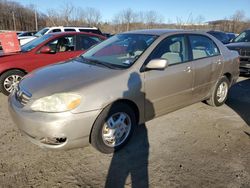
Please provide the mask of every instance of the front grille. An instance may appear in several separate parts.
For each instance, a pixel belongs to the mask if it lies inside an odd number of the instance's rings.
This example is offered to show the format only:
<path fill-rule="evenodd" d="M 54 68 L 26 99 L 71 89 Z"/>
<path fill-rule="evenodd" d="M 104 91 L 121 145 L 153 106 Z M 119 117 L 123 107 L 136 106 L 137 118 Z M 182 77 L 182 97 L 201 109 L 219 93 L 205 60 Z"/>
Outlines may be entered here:
<path fill-rule="evenodd" d="M 239 56 L 246 57 L 250 57 L 250 50 L 244 49 L 240 49 L 239 54 L 241 55 Z"/>
<path fill-rule="evenodd" d="M 30 100 L 32 96 L 31 94 L 19 87 L 18 88 L 18 89 L 15 94 L 16 98 L 22 105 L 26 105 Z"/>

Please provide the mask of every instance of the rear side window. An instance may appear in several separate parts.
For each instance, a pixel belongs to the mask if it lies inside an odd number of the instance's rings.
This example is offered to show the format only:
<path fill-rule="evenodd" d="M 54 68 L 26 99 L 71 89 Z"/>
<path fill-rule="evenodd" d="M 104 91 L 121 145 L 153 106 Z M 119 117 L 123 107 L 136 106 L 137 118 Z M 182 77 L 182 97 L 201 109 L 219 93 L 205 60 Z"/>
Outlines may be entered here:
<path fill-rule="evenodd" d="M 77 31 L 74 29 L 64 29 L 65 32 L 73 31 L 73 32 Z"/>
<path fill-rule="evenodd" d="M 215 56 L 220 54 L 218 47 L 215 44 L 212 40 L 205 36 L 199 35 L 192 35 L 190 36 L 189 37 L 193 58 L 194 60 L 197 59 L 209 57 Z"/>
<path fill-rule="evenodd" d="M 50 32 L 61 32 L 61 29 L 54 29 Z"/>
<path fill-rule="evenodd" d="M 79 47 L 80 45 L 80 50 L 86 50 L 93 46 L 94 45 L 101 42 L 102 40 L 99 38 L 94 36 L 90 36 L 83 35 L 79 36 L 80 43 Z"/>
<path fill-rule="evenodd" d="M 80 32 L 87 32 L 97 34 L 102 35 L 101 31 L 97 29 L 98 30 L 94 29 L 79 29 Z"/>

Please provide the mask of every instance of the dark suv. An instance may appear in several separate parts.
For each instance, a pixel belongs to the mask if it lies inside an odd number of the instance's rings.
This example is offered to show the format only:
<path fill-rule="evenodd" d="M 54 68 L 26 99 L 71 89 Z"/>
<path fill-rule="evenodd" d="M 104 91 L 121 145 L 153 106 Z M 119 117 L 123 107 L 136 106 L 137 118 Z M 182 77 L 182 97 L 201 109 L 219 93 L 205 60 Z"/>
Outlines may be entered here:
<path fill-rule="evenodd" d="M 233 39 L 231 43 L 226 45 L 230 50 L 235 50 L 239 52 L 240 58 L 240 73 L 246 75 L 250 75 L 250 29 L 248 29 L 244 31 L 238 36 L 234 39 Z"/>
<path fill-rule="evenodd" d="M 210 34 L 219 40 L 224 44 L 228 44 L 230 42 L 230 38 L 229 37 L 225 32 L 212 30 L 210 31 L 206 32 Z"/>

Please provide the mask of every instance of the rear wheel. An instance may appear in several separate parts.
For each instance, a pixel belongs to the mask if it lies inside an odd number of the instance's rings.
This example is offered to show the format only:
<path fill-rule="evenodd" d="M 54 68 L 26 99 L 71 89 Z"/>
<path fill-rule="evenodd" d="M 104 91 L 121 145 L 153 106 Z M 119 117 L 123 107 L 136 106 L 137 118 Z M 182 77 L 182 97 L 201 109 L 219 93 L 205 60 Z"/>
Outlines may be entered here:
<path fill-rule="evenodd" d="M 17 86 L 18 84 L 25 74 L 25 73 L 19 70 L 11 70 L 4 73 L 0 76 L 0 90 L 3 94 L 8 96 Z"/>
<path fill-rule="evenodd" d="M 136 120 L 134 112 L 128 105 L 122 103 L 118 103 L 118 104 L 111 105 L 104 109 L 99 116 L 94 124 L 91 134 L 91 144 L 98 150 L 103 153 L 111 153 L 120 149 L 125 145 L 131 136 L 134 130 L 134 128 L 136 124 Z"/>
<path fill-rule="evenodd" d="M 225 102 L 227 98 L 229 87 L 229 81 L 224 75 L 217 83 L 213 90 L 212 95 L 206 102 L 210 105 L 213 106 L 218 106 L 216 107 L 223 105 Z"/>

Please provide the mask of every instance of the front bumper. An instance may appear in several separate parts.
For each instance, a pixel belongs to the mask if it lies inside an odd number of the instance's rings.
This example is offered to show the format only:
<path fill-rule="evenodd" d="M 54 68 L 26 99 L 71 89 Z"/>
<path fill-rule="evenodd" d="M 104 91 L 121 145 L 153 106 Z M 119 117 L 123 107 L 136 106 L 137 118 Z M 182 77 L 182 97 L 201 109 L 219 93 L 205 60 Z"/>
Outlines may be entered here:
<path fill-rule="evenodd" d="M 54 149 L 71 149 L 86 146 L 89 142 L 89 137 L 91 130 L 93 124 L 95 120 L 101 111 L 102 110 L 98 110 L 92 111 L 76 114 L 70 112 L 56 113 L 48 113 L 29 111 L 23 109 L 20 104 L 16 99 L 14 95 L 9 95 L 9 111 L 11 116 L 13 120 L 17 125 L 23 134 L 29 138 L 33 143 L 43 148 Z"/>

